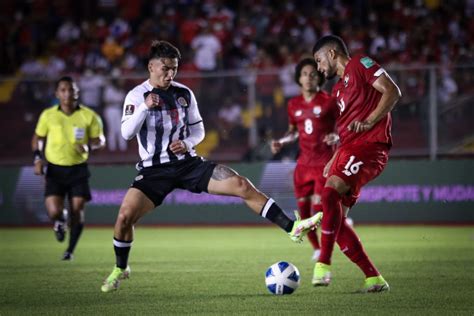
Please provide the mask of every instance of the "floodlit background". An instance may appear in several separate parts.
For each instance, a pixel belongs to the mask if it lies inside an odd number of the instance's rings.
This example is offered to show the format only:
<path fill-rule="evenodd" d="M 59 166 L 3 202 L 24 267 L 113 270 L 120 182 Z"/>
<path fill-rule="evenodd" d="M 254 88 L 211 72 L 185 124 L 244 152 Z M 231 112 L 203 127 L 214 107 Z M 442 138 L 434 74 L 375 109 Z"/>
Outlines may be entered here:
<path fill-rule="evenodd" d="M 474 235 L 474 0 L 281 0 L 0 0 L 0 258 L 0 315 L 265 315 L 276 312 L 280 315 L 437 314 L 473 315 Z M 208 134 L 197 150 L 202 156 L 232 166 L 291 213 L 295 206 L 292 177 L 297 146 L 289 147 L 275 158 L 270 154 L 269 141 L 287 131 L 286 101 L 299 93 L 293 78 L 293 68 L 302 57 L 311 57 L 311 49 L 319 37 L 329 34 L 341 35 L 353 54 L 366 53 L 382 64 L 402 90 L 403 97 L 393 112 L 393 147 L 389 163 L 382 175 L 364 187 L 360 200 L 350 213 L 363 245 L 392 288 L 391 292 L 378 295 L 354 295 L 365 277 L 336 247 L 333 260 L 334 282 L 327 288 L 313 288 L 310 283 L 313 271 L 312 250 L 308 242 L 296 245 L 282 231 L 253 213 L 237 198 L 190 193 L 179 189 L 171 193 L 160 207 L 146 215 L 137 226 L 130 261 L 132 275 L 116 293 L 100 294 L 100 284 L 113 267 L 112 228 L 123 196 L 136 174 L 134 164 L 139 160 L 136 141 L 125 142 L 111 136 L 120 129 L 122 101 L 127 91 L 147 78 L 146 64 L 149 45 L 153 39 L 166 39 L 180 48 L 183 57 L 176 80 L 194 90 Z M 33 175 L 30 142 L 40 111 L 54 104 L 54 81 L 65 74 L 75 77 L 81 89 L 81 101 L 102 115 L 109 148 L 90 156 L 92 200 L 86 207 L 86 227 L 72 262 L 59 261 L 65 245 L 56 242 L 44 205 L 44 179 Z M 274 297 L 266 291 L 263 274 L 270 265 L 281 260 L 291 261 L 301 272 L 302 285 L 292 296 Z M 330 92 L 333 81 L 323 88 Z"/>
<path fill-rule="evenodd" d="M 474 187 L 472 178 L 474 150 L 474 1 L 226 1 L 156 1 L 136 0 L 64 1 L 42 0 L 21 1 L 5 0 L 0 3 L 0 123 L 3 133 L 0 143 L 2 182 L 0 224 L 48 223 L 43 206 L 43 181 L 31 173 L 32 159 L 30 141 L 40 112 L 55 103 L 53 82 L 63 75 L 72 75 L 81 88 L 81 102 L 91 107 L 102 116 L 108 141 L 107 149 L 91 154 L 93 200 L 88 207 L 90 223 L 112 223 L 124 193 L 135 173 L 133 166 L 139 159 L 136 141 L 125 142 L 119 135 L 124 94 L 147 78 L 146 66 L 149 44 L 154 39 L 168 40 L 180 49 L 183 57 L 176 80 L 187 85 L 195 92 L 206 129 L 206 138 L 198 147 L 198 152 L 206 158 L 231 165 L 289 210 L 296 207 L 293 193 L 292 174 L 298 145 L 289 146 L 277 156 L 272 156 L 269 146 L 270 139 L 281 137 L 288 127 L 286 102 L 300 92 L 293 80 L 294 66 L 301 58 L 311 56 L 311 49 L 318 38 L 327 34 L 338 34 L 344 38 L 352 54 L 367 53 L 386 68 L 401 89 L 403 96 L 393 112 L 393 146 L 390 163 L 382 176 L 365 188 L 353 216 L 361 222 L 473 222 Z M 260 219 L 249 212 L 239 200 L 176 191 L 167 200 L 160 213 L 146 217 L 149 223 L 180 223 L 176 210 L 189 210 L 189 223 L 263 223 Z M 323 87 L 329 92 L 335 81 L 330 81 Z"/>

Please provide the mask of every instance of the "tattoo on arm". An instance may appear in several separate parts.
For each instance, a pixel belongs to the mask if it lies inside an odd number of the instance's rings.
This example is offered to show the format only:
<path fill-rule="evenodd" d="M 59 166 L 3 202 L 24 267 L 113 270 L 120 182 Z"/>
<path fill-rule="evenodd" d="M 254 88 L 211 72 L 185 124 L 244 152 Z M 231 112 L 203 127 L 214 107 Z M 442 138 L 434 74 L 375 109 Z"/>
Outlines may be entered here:
<path fill-rule="evenodd" d="M 227 179 L 234 176 L 238 175 L 239 174 L 227 166 L 221 165 L 220 164 L 216 166 L 213 171 L 212 178 L 213 179 L 218 181 Z"/>

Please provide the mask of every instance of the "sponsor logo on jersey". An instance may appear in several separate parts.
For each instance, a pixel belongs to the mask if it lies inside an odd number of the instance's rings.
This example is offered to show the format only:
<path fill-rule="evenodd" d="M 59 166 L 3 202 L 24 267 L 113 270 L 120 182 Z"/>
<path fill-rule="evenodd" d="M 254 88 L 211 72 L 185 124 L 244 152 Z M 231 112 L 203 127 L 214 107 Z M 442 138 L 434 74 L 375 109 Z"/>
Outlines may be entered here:
<path fill-rule="evenodd" d="M 125 115 L 132 115 L 134 113 L 135 107 L 134 105 L 130 104 L 128 105 L 126 105 L 125 108 Z"/>
<path fill-rule="evenodd" d="M 301 116 L 302 114 L 302 110 L 298 110 L 295 112 L 295 116 Z"/>
<path fill-rule="evenodd" d="M 135 177 L 135 181 L 139 181 L 139 180 L 143 179 L 144 176 L 142 175 L 137 175 L 139 176 Z"/>
<path fill-rule="evenodd" d="M 322 111 L 322 110 L 321 106 L 318 105 L 313 108 L 313 113 L 317 116 L 315 117 L 319 117 Z"/>
<path fill-rule="evenodd" d="M 188 105 L 188 104 L 185 98 L 183 97 L 179 97 L 177 100 L 178 104 L 183 107 L 187 107 Z"/>
<path fill-rule="evenodd" d="M 369 57 L 364 57 L 360 59 L 361 64 L 367 69 L 373 66 L 376 63 Z"/>
<path fill-rule="evenodd" d="M 344 82 L 344 87 L 347 87 L 348 85 L 349 79 L 349 75 L 348 74 L 344 77 L 344 81 L 343 84 Z"/>

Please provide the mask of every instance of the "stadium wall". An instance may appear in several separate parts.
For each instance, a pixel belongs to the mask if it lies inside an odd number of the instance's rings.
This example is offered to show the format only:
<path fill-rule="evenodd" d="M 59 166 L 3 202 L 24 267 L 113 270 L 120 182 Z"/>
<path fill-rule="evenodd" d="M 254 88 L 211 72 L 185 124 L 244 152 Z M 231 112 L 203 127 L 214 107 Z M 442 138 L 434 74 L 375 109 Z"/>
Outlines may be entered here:
<path fill-rule="evenodd" d="M 444 161 L 391 161 L 382 175 L 364 188 L 358 204 L 351 210 L 350 215 L 357 223 L 397 223 L 470 224 L 474 223 L 474 181 L 471 174 L 474 169 L 474 161 L 470 160 Z M 145 216 L 140 223 L 172 225 L 179 224 L 263 224 L 267 222 L 247 209 L 245 205 L 237 198 L 204 194 L 195 194 L 180 190 L 176 190 L 168 196 L 163 205 Z M 34 176 L 32 167 L 13 168 L 1 167 L 0 172 L 0 225 L 33 225 L 49 223 L 43 203 L 43 178 Z M 86 221 L 90 224 L 113 225 L 119 206 L 125 192 L 137 173 L 133 166 L 91 166 L 91 185 L 93 200 L 87 206 Z M 294 163 L 273 162 L 256 164 L 235 164 L 231 166 L 241 174 L 250 178 L 262 191 L 271 196 L 286 210 L 290 211 L 297 207 L 293 196 L 292 179 Z"/>

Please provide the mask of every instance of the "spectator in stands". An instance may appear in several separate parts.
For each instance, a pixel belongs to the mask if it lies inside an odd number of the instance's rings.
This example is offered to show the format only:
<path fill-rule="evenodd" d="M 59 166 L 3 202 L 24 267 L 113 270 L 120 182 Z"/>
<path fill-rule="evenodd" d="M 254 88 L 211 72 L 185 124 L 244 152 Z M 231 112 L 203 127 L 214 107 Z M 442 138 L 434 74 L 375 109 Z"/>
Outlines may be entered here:
<path fill-rule="evenodd" d="M 235 141 L 232 136 L 235 133 L 239 134 L 242 122 L 241 107 L 238 103 L 233 101 L 230 97 L 226 97 L 222 106 L 218 112 L 218 120 L 219 132 L 222 140 L 227 141 L 225 140 Z"/>
<path fill-rule="evenodd" d="M 74 40 L 78 40 L 81 34 L 80 28 L 72 21 L 73 20 L 67 19 L 59 28 L 57 34 L 57 39 L 58 39 L 60 43 L 68 43 Z"/>
<path fill-rule="evenodd" d="M 105 83 L 105 78 L 100 74 L 91 69 L 87 69 L 79 81 L 79 87 L 81 90 L 81 101 L 86 104 L 99 114 L 101 112 L 102 102 L 102 98 L 103 90 Z"/>
<path fill-rule="evenodd" d="M 212 35 L 210 27 L 207 23 L 202 25 L 202 28 L 199 34 L 192 40 L 191 45 L 192 48 L 195 52 L 194 62 L 198 69 L 205 72 L 217 70 L 221 64 L 221 55 L 222 49 L 221 44 L 216 36 L 213 33 Z"/>
<path fill-rule="evenodd" d="M 116 151 L 117 149 L 121 151 L 126 151 L 127 147 L 127 143 L 121 134 L 121 124 L 123 103 L 125 99 L 126 93 L 123 87 L 123 81 L 120 79 L 121 73 L 119 69 L 116 68 L 112 71 L 110 80 L 106 82 L 103 95 L 104 111 L 104 116 L 107 126 L 107 139 L 108 149 L 111 151 Z"/>

